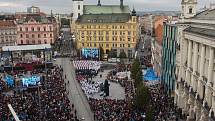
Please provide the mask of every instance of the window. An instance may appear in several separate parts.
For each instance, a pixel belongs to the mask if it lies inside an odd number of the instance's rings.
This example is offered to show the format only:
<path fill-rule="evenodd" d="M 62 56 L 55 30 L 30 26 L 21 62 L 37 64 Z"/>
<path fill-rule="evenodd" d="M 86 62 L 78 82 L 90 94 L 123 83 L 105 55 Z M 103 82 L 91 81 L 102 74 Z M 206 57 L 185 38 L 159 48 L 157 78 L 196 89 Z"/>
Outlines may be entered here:
<path fill-rule="evenodd" d="M 128 41 L 132 40 L 130 39 L 132 38 L 128 38 Z"/>
<path fill-rule="evenodd" d="M 46 34 L 44 34 L 45 39 L 46 38 Z"/>
<path fill-rule="evenodd" d="M 52 37 L 52 34 L 50 34 L 50 37 Z"/>
<path fill-rule="evenodd" d="M 43 27 L 43 30 L 46 31 L 46 27 Z"/>
<path fill-rule="evenodd" d="M 52 27 L 50 26 L 49 25 L 49 30 L 52 31 Z"/>
<path fill-rule="evenodd" d="M 40 31 L 40 27 L 38 27 L 37 30 Z"/>
<path fill-rule="evenodd" d="M 131 47 L 129 43 L 128 45 L 129 49 Z"/>
<path fill-rule="evenodd" d="M 35 44 L 35 40 L 32 40 L 32 44 Z"/>
<path fill-rule="evenodd" d="M 109 47 L 109 44 L 106 44 L 106 47 Z"/>
<path fill-rule="evenodd" d="M 44 43 L 47 44 L 47 40 L 44 40 Z"/>
<path fill-rule="evenodd" d="M 38 44 L 41 44 L 41 40 L 38 40 Z"/>
<path fill-rule="evenodd" d="M 189 8 L 189 14 L 192 14 L 193 13 L 192 8 Z"/>
<path fill-rule="evenodd" d="M 34 31 L 34 27 L 32 27 L 31 30 Z"/>
<path fill-rule="evenodd" d="M 32 34 L 32 38 L 36 37 L 34 36 L 36 35 Z"/>
<path fill-rule="evenodd" d="M 78 18 L 80 15 L 80 13 L 78 13 Z"/>
<path fill-rule="evenodd" d="M 21 40 L 21 44 L 23 44 L 23 40 Z"/>
<path fill-rule="evenodd" d="M 26 34 L 26 38 L 29 38 L 29 36 L 30 35 Z"/>
<path fill-rule="evenodd" d="M 80 10 L 80 5 L 78 5 L 78 10 Z"/>
<path fill-rule="evenodd" d="M 29 40 L 26 40 L 26 43 L 29 44 Z"/>
<path fill-rule="evenodd" d="M 42 35 L 38 34 L 38 38 L 42 37 L 40 36 Z"/>
<path fill-rule="evenodd" d="M 20 34 L 20 38 L 23 38 L 23 36 L 24 35 Z"/>
<path fill-rule="evenodd" d="M 26 26 L 25 31 L 28 31 L 28 27 L 27 28 Z"/>
<path fill-rule="evenodd" d="M 22 31 L 22 27 L 20 27 L 20 31 Z"/>

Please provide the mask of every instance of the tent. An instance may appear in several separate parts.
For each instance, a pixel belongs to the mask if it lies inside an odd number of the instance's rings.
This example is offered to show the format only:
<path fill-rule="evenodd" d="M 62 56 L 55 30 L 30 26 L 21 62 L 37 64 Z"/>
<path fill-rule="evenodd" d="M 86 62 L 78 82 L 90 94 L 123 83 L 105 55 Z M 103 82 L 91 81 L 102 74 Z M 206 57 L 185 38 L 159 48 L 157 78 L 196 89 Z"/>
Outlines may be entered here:
<path fill-rule="evenodd" d="M 145 72 L 143 79 L 145 80 L 143 81 L 147 81 L 145 82 L 149 85 L 155 85 L 159 83 L 159 77 L 157 77 L 157 76 L 152 68 L 148 68 L 150 69 L 147 69 L 146 74 Z"/>

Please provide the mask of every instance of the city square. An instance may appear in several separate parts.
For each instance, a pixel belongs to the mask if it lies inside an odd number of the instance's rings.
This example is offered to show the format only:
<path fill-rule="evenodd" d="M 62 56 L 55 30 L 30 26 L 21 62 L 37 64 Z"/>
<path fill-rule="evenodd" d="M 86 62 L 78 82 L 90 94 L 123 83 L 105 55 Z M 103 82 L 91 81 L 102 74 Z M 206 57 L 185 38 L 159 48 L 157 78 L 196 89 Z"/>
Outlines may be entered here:
<path fill-rule="evenodd" d="M 62 1 L 54 0 L 39 0 L 35 1 L 15 0 L 0 0 L 0 121 L 215 121 L 214 110 L 215 112 L 215 63 L 214 59 L 215 55 L 214 51 L 215 45 L 215 0 L 162 0 L 158 1 L 136 0 L 66 0 Z"/>

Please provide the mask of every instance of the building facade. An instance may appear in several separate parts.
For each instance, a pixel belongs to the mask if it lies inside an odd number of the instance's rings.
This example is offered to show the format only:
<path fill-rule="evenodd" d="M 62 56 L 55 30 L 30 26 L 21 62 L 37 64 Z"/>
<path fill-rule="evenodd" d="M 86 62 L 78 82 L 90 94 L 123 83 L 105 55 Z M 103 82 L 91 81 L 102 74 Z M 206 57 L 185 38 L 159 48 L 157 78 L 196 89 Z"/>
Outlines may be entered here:
<path fill-rule="evenodd" d="M 40 13 L 40 8 L 38 7 L 32 6 L 27 8 L 27 13 L 31 13 L 35 14 L 36 13 Z"/>
<path fill-rule="evenodd" d="M 180 56 L 178 65 L 179 65 L 176 69 L 176 75 L 177 79 L 176 86 L 176 91 L 175 89 L 176 95 L 175 102 L 185 116 L 188 121 L 214 121 L 215 119 L 214 115 L 215 107 L 215 65 L 214 61 L 215 53 L 214 54 L 215 48 L 215 41 L 214 43 L 215 37 L 214 35 L 215 31 L 215 9 L 210 9 L 196 14 L 196 10 L 197 0 L 192 0 L 188 1 L 182 0 L 182 14 L 180 22 L 177 24 L 179 29 L 178 34 L 180 50 Z"/>
<path fill-rule="evenodd" d="M 51 16 L 50 18 L 38 15 L 33 15 L 29 14 L 27 17 L 23 17 L 23 18 L 17 20 L 17 43 L 18 45 L 39 44 L 53 44 L 57 37 L 57 25 L 54 19 Z"/>
<path fill-rule="evenodd" d="M 12 20 L 0 20 L 0 47 L 7 46 L 11 46 L 16 44 L 17 36 L 17 30 L 16 23 Z"/>
<path fill-rule="evenodd" d="M 75 26 L 76 40 L 76 44 L 78 49 L 87 48 L 97 48 L 102 47 L 104 51 L 105 54 L 109 54 L 107 53 L 112 49 L 118 52 L 118 56 L 121 51 L 123 51 L 126 53 L 128 57 L 132 58 L 135 50 L 137 39 L 137 30 L 138 30 L 137 26 L 137 22 L 136 11 L 134 10 L 131 12 L 128 6 L 124 6 L 123 4 L 123 0 L 121 0 L 121 1 L 120 5 L 101 5 L 100 1 L 99 0 L 98 5 L 84 5 L 83 8 L 83 15 L 80 14 L 80 15 L 76 21 Z"/>
<path fill-rule="evenodd" d="M 174 94 L 175 84 L 176 79 L 175 78 L 175 74 L 176 58 L 176 51 L 177 33 L 177 27 L 175 25 L 169 24 L 165 24 L 164 27 L 163 39 L 162 44 L 162 49 L 163 47 L 162 54 L 162 69 L 161 82 L 164 86 L 166 90 L 167 90 L 169 94 Z"/>

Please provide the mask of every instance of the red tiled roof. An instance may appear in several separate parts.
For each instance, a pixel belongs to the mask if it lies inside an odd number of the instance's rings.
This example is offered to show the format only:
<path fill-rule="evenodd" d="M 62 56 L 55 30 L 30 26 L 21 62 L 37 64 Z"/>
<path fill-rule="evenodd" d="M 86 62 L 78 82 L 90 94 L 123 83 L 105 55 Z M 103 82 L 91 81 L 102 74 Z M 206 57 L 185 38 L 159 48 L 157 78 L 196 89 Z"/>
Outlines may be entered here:
<path fill-rule="evenodd" d="M 0 20 L 0 28 L 3 27 L 15 27 L 16 26 L 14 21 L 10 20 Z"/>

